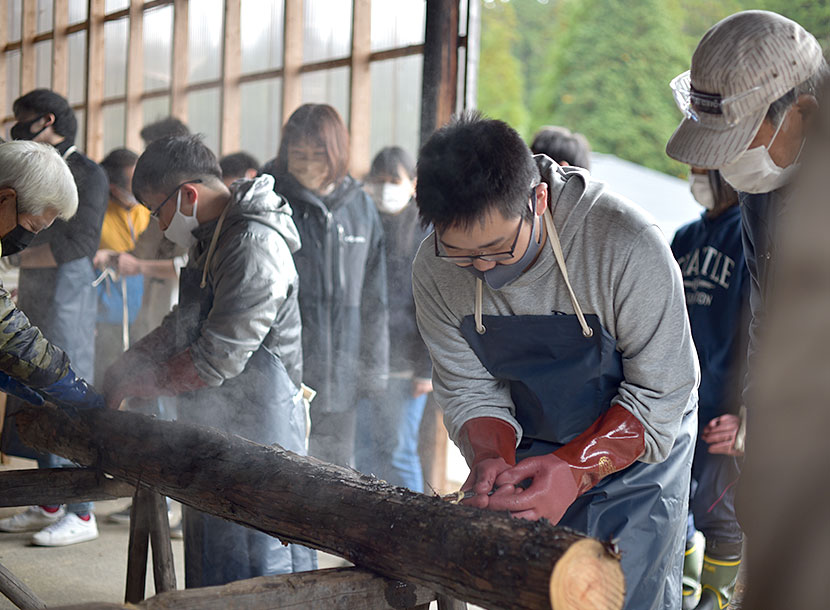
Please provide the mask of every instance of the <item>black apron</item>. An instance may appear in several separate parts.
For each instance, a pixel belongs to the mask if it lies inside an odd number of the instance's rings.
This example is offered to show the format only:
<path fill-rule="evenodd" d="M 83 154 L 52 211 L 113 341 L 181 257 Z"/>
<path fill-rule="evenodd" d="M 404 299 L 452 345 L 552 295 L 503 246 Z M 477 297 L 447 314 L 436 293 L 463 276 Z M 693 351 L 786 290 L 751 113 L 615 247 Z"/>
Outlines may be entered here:
<path fill-rule="evenodd" d="M 221 386 L 204 388 L 177 396 L 178 420 L 191 423 L 216 427 L 226 433 L 236 434 L 263 445 L 277 444 L 286 449 L 305 456 L 306 420 L 302 397 L 277 356 L 260 346 L 237 377 L 225 380 Z M 183 520 L 186 588 L 218 585 L 264 575 L 288 573 L 316 569 L 317 565 L 316 551 L 295 544 L 283 545 L 276 537 L 183 506 Z M 198 269 L 186 268 L 181 271 L 179 305 L 177 312 L 177 346 L 186 346 L 193 343 L 212 306 L 213 292 L 209 284 L 200 288 L 202 274 Z"/>
<path fill-rule="evenodd" d="M 609 408 L 623 378 L 622 358 L 616 347 L 616 342 L 594 314 L 583 316 L 572 292 L 570 296 L 578 315 L 482 316 L 478 325 L 474 316 L 465 316 L 461 326 L 462 334 L 485 367 L 495 378 L 509 382 L 517 419 L 523 429 L 523 437 L 517 449 L 517 460 L 553 452 L 579 435 Z M 671 609 L 680 607 L 682 563 L 685 536 L 690 472 L 697 423 L 696 410 L 684 416 L 673 450 L 664 462 L 657 464 L 635 463 L 623 470 L 608 476 L 576 500 L 558 523 L 604 541 L 613 540 L 619 545 L 626 582 L 625 608 L 629 610 Z M 552 220 L 546 218 L 549 236 L 561 270 L 570 288 Z M 481 311 L 478 298 L 477 313 Z"/>

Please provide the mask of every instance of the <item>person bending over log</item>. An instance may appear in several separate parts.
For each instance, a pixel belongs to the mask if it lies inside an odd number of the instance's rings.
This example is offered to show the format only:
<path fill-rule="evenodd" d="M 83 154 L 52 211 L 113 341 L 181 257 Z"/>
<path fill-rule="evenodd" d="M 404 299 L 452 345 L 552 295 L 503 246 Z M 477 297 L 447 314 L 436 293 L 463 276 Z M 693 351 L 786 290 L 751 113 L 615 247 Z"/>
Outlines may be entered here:
<path fill-rule="evenodd" d="M 108 407 L 118 408 L 127 397 L 176 396 L 178 420 L 206 425 L 267 445 L 275 443 L 298 454 L 306 454 L 306 412 L 300 389 L 302 374 L 301 324 L 297 298 L 298 278 L 291 254 L 301 245 L 288 202 L 273 192 L 273 176 L 236 181 L 230 191 L 224 184 L 218 160 L 197 136 L 178 136 L 152 142 L 137 161 L 132 182 L 133 193 L 152 213 L 167 239 L 189 249 L 188 264 L 181 270 L 178 308 L 165 317 L 161 325 L 130 348 L 106 372 L 104 386 Z M 316 568 L 316 551 L 293 545 L 284 546 L 274 537 L 183 507 L 186 587 L 219 585 L 236 580 Z"/>
<path fill-rule="evenodd" d="M 464 503 L 529 519 L 543 519 L 619 544 L 626 583 L 626 609 L 679 608 L 690 468 L 697 425 L 696 402 L 699 373 L 685 307 L 683 285 L 677 265 L 659 228 L 637 207 L 609 191 L 582 168 L 560 166 L 544 155 L 534 157 L 519 135 L 505 123 L 470 112 L 434 133 L 421 151 L 418 164 L 416 196 L 422 221 L 436 227 L 421 245 L 413 267 L 413 285 L 418 324 L 434 363 L 433 385 L 450 434 L 472 469 L 462 489 L 474 492 Z"/>

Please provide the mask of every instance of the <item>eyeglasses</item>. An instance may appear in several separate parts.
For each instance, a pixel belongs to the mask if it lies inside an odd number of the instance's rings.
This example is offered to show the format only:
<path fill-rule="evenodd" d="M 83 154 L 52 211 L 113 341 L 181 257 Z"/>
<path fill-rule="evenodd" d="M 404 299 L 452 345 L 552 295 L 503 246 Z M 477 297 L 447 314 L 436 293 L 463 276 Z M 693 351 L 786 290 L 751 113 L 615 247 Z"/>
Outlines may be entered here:
<path fill-rule="evenodd" d="M 152 218 L 158 219 L 161 211 L 164 206 L 170 201 L 173 196 L 177 194 L 180 189 L 184 186 L 188 184 L 199 184 L 204 181 L 201 179 L 192 179 L 184 182 L 178 185 L 151 213 Z"/>

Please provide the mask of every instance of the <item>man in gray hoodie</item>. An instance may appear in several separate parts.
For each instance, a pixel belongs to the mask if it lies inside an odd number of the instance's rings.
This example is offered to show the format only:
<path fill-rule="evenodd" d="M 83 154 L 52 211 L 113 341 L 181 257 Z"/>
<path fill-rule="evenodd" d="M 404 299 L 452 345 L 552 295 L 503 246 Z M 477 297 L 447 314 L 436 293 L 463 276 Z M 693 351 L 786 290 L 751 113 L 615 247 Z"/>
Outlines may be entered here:
<path fill-rule="evenodd" d="M 462 489 L 469 491 L 468 506 L 511 512 L 516 517 L 548 520 L 619 544 L 626 581 L 626 608 L 641 610 L 680 607 L 681 571 L 691 461 L 695 437 L 698 368 L 686 312 L 681 276 L 661 231 L 639 208 L 613 194 L 581 168 L 562 168 L 545 156 L 534 157 L 517 133 L 504 123 L 469 114 L 436 132 L 422 149 L 418 164 L 417 199 L 422 221 L 432 223 L 436 230 L 423 242 L 414 262 L 413 285 L 419 327 L 434 362 L 433 385 L 449 431 L 472 470 Z"/>
<path fill-rule="evenodd" d="M 137 161 L 132 186 L 135 197 L 151 210 L 168 239 L 189 249 L 188 264 L 181 270 L 178 305 L 159 326 L 123 354 L 106 373 L 104 387 L 108 406 L 118 408 L 125 397 L 176 396 L 178 420 L 212 426 L 266 445 L 276 443 L 293 452 L 306 454 L 306 413 L 300 390 L 302 375 L 301 322 L 297 298 L 298 278 L 291 254 L 301 246 L 289 204 L 273 192 L 272 176 L 236 182 L 231 192 L 223 183 L 218 160 L 197 136 L 181 136 L 152 142 Z M 186 587 L 212 586 L 263 575 L 315 569 L 316 552 L 296 545 L 283 546 L 280 541 L 263 533 L 183 507 Z"/>

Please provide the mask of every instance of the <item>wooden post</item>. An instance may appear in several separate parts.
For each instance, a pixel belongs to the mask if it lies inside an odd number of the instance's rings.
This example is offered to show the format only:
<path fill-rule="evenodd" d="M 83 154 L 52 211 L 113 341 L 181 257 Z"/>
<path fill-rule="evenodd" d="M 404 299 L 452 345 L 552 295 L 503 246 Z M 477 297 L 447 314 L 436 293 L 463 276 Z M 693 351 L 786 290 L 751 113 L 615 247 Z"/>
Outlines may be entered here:
<path fill-rule="evenodd" d="M 35 88 L 36 78 L 36 62 L 34 44 L 34 40 L 36 30 L 37 10 L 37 2 L 23 2 L 22 7 L 22 32 L 21 47 L 20 90 L 22 96 Z"/>
<path fill-rule="evenodd" d="M 457 84 L 458 64 L 457 52 L 459 9 L 459 0 L 432 0 L 426 3 L 426 20 L 423 71 L 421 125 L 421 145 L 425 142 L 431 133 L 450 119 L 455 109 Z"/>
<path fill-rule="evenodd" d="M 172 61 L 171 100 L 171 114 L 175 117 L 186 123 L 188 114 L 186 89 L 188 73 L 188 8 L 189 4 L 187 0 L 174 0 L 173 46 Z"/>
<path fill-rule="evenodd" d="M 103 127 L 102 104 L 104 91 L 105 53 L 104 28 L 105 0 L 89 0 L 88 5 L 87 75 L 86 110 L 85 124 L 86 128 L 85 154 L 93 160 L 100 160 L 103 155 Z"/>
<path fill-rule="evenodd" d="M 302 103 L 302 86 L 300 76 L 300 69 L 303 57 L 303 0 L 285 0 L 284 29 L 283 76 L 282 91 L 282 123 L 284 124 L 290 116 Z"/>
<path fill-rule="evenodd" d="M 131 507 L 130 514 L 128 553 L 128 561 L 126 581 L 125 603 L 138 603 L 144 599 L 146 584 L 147 563 L 149 544 L 149 516 L 148 511 L 144 509 L 143 504 L 146 497 L 142 492 L 140 484 L 136 489 Z"/>
<path fill-rule="evenodd" d="M 11 114 L 12 108 L 6 108 L 6 97 L 5 93 L 8 89 L 9 85 L 7 75 L 7 53 L 0 51 L 0 89 L 3 93 L 0 97 L 0 117 L 4 117 Z M 7 43 L 9 25 L 8 21 L 8 6 L 6 5 L 3 10 L 0 10 L 0 49 L 4 49 Z M 0 424 L 0 431 L 2 428 L 2 424 Z"/>
<path fill-rule="evenodd" d="M 19 608 L 23 610 L 38 610 L 47 608 L 46 604 L 35 595 L 35 593 L 13 575 L 13 574 L 0 563 L 0 592 Z"/>
<path fill-rule="evenodd" d="M 275 445 L 266 447 L 210 428 L 154 419 L 138 414 L 103 410 L 83 411 L 70 415 L 54 408 L 26 407 L 16 415 L 20 436 L 28 446 L 67 457 L 80 464 L 93 464 L 116 477 L 146 485 L 196 509 L 275 535 L 285 542 L 297 543 L 330 552 L 388 577 L 409 581 L 440 593 L 490 608 L 528 609 L 546 607 L 559 594 L 557 609 L 619 609 L 625 594 L 622 571 L 612 546 L 542 521 L 532 522 L 447 502 L 390 485 L 354 471 L 288 452 Z"/>
<path fill-rule="evenodd" d="M 140 131 L 143 125 L 143 113 L 141 101 L 141 95 L 143 88 L 143 19 L 144 13 L 143 0 L 131 0 L 129 12 L 129 37 L 128 41 L 125 118 L 126 125 L 125 142 L 126 147 L 137 152 L 143 148 L 140 136 Z"/>
<path fill-rule="evenodd" d="M 371 84 L 370 65 L 371 43 L 371 0 L 354 0 L 353 7 L 350 103 L 350 119 L 349 123 L 350 139 L 350 158 L 351 172 L 360 179 L 368 172 L 370 164 L 371 102 Z"/>
<path fill-rule="evenodd" d="M 162 496 L 139 484 L 136 489 L 131 507 L 130 522 L 130 536 L 128 550 L 128 566 L 126 584 L 125 603 L 136 603 L 143 600 L 146 586 L 148 543 L 152 546 L 154 584 L 156 592 L 160 593 L 177 589 L 174 564 L 166 502 Z"/>
<path fill-rule="evenodd" d="M 68 93 L 68 39 L 66 31 L 68 23 L 68 0 L 55 0 L 53 8 L 52 66 L 52 90 L 62 96 L 67 97 Z"/>
<path fill-rule="evenodd" d="M 222 98 L 220 147 L 222 154 L 230 154 L 240 149 L 240 102 L 239 79 L 241 72 L 241 5 L 240 0 L 226 0 L 225 7 L 225 19 L 221 94 Z"/>

